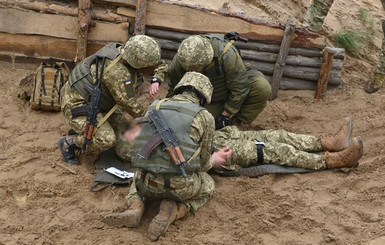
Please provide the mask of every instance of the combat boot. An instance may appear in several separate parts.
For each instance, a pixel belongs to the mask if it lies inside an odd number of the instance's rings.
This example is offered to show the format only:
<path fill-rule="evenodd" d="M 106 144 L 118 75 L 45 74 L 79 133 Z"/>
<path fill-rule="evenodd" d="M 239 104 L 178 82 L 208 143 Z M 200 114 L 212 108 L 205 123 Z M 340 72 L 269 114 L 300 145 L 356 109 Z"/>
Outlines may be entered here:
<path fill-rule="evenodd" d="M 132 201 L 132 202 L 129 208 L 129 209 L 122 213 L 118 213 L 110 214 L 104 217 L 103 218 L 103 222 L 111 226 L 118 227 L 118 228 L 122 227 L 126 227 L 133 228 L 139 226 L 142 217 L 144 212 L 144 203 L 140 200 L 139 199 Z"/>
<path fill-rule="evenodd" d="M 64 137 L 59 140 L 58 143 L 59 148 L 62 154 L 63 160 L 66 162 L 73 164 L 79 164 L 79 161 L 76 156 L 76 151 L 80 149 L 76 146 L 75 141 L 77 135 L 70 135 L 65 137 Z"/>
<path fill-rule="evenodd" d="M 333 134 L 335 135 L 321 136 L 319 137 L 321 141 L 322 149 L 324 151 L 329 151 L 333 152 L 340 151 L 348 147 L 350 143 L 351 139 L 353 125 L 352 118 L 350 117 L 346 117 L 345 119 L 344 117 L 344 122 L 337 134 Z"/>
<path fill-rule="evenodd" d="M 157 241 L 161 235 L 164 235 L 168 228 L 170 224 L 177 220 L 188 216 L 188 210 L 187 206 L 182 203 L 178 203 L 175 201 L 167 199 L 163 199 L 161 203 L 159 213 L 150 223 L 147 236 L 152 241 Z"/>
<path fill-rule="evenodd" d="M 362 157 L 363 153 L 363 143 L 361 137 L 355 137 L 352 141 L 349 147 L 347 148 L 342 151 L 333 153 L 327 152 L 324 153 L 323 157 L 326 162 L 327 166 L 327 168 L 332 168 L 353 167 L 357 167 L 358 165 L 358 160 Z"/>

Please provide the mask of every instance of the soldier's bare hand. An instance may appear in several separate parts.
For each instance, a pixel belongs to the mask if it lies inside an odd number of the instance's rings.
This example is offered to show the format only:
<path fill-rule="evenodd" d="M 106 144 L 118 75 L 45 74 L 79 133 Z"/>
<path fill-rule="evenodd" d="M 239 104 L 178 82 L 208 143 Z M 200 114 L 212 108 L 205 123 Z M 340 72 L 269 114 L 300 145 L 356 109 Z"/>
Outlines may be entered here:
<path fill-rule="evenodd" d="M 154 98 L 157 93 L 158 93 L 159 89 L 159 84 L 158 82 L 154 82 L 154 84 L 153 82 L 149 88 L 149 93 L 152 98 Z"/>
<path fill-rule="evenodd" d="M 212 155 L 213 158 L 215 163 L 214 166 L 214 168 L 218 168 L 219 167 L 224 163 L 226 162 L 226 160 L 230 158 L 232 154 L 232 149 L 231 151 L 230 147 L 226 146 L 218 151 L 219 152 L 214 152 Z"/>

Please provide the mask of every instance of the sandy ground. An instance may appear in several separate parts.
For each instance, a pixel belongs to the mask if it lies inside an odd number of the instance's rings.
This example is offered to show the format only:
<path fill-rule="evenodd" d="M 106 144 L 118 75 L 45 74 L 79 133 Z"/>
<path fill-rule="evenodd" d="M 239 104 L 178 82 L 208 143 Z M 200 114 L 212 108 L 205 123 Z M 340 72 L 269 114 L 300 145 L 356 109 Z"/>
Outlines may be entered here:
<path fill-rule="evenodd" d="M 343 117 L 350 116 L 354 118 L 354 136 L 362 135 L 365 151 L 359 167 L 347 173 L 320 172 L 301 175 L 271 175 L 258 178 L 224 178 L 213 176 L 217 188 L 214 197 L 193 216 L 171 225 L 166 235 L 159 240 L 159 244 L 356 244 L 385 244 L 385 180 L 385 152 L 384 148 L 385 132 L 384 111 L 385 88 L 371 95 L 364 92 L 363 86 L 375 68 L 381 43 L 381 33 L 377 33 L 373 47 L 368 47 L 362 58 L 347 57 L 344 64 L 343 81 L 345 85 L 342 89 L 328 91 L 325 99 L 319 102 L 313 99 L 314 91 L 280 91 L 277 99 L 270 102 L 265 110 L 251 126 L 255 129 L 282 128 L 292 132 L 314 134 L 337 131 Z M 82 156 L 82 164 L 75 166 L 62 162 L 57 142 L 68 130 L 62 114 L 30 110 L 28 104 L 18 99 L 15 95 L 19 81 L 32 70 L 15 68 L 8 63 L 1 63 L 0 72 L 0 204 L 0 244 L 150 244 L 145 235 L 150 221 L 156 215 L 159 202 L 149 204 L 139 227 L 134 229 L 109 227 L 100 221 L 105 214 L 126 209 L 124 197 L 129 187 L 113 187 L 97 193 L 88 191 L 93 179 L 91 172 L 95 155 Z M 228 0 L 227 11 L 245 11 L 246 15 L 272 20 L 286 21 L 290 16 L 301 22 L 310 0 L 254 0 L 242 1 Z M 356 13 L 359 8 L 366 8 L 378 20 L 385 17 L 379 0 L 335 0 L 329 16 L 325 19 L 325 35 L 330 36 L 339 29 L 360 26 Z M 185 2 L 222 10 L 225 1 L 186 0 Z M 166 92 L 164 86 L 159 98 Z M 148 97 L 142 96 L 144 102 Z"/>

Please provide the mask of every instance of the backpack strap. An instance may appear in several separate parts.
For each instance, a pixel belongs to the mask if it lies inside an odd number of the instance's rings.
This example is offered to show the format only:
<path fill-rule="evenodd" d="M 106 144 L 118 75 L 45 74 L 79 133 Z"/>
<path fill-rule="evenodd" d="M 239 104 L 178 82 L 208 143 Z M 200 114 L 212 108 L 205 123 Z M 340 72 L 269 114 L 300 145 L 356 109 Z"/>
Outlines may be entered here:
<path fill-rule="evenodd" d="M 215 56 L 214 59 L 216 60 L 214 60 L 209 64 L 206 66 L 206 70 L 212 69 L 211 68 L 215 65 L 217 64 L 215 63 L 219 63 L 219 62 L 222 58 L 224 54 L 228 51 L 231 46 L 236 41 L 232 40 L 228 42 L 225 47 L 223 51 L 220 55 L 220 56 L 215 59 Z"/>

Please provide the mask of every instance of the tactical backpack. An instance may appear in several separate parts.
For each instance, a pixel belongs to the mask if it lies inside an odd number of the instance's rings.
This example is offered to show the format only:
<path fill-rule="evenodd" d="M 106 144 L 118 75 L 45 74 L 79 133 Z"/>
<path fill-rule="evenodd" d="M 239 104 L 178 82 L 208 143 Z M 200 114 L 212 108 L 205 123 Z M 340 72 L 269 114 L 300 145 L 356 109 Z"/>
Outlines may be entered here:
<path fill-rule="evenodd" d="M 31 108 L 38 110 L 51 111 L 60 111 L 60 91 L 64 84 L 68 79 L 69 73 L 69 69 L 67 65 L 63 62 L 44 62 L 35 70 L 33 80 L 33 88 L 31 97 L 30 102 Z"/>

